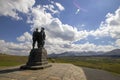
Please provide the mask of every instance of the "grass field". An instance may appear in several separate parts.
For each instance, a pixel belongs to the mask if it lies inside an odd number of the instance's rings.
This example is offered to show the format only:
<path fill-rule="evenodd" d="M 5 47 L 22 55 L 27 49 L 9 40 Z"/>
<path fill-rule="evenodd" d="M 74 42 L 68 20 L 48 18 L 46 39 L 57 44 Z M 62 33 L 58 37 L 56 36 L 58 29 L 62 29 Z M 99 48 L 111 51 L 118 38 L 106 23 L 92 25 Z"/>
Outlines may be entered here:
<path fill-rule="evenodd" d="M 54 58 L 54 61 L 58 63 L 71 63 L 75 65 L 80 66 L 92 68 L 105 70 L 116 73 L 120 74 L 120 58 L 106 57 L 64 57 L 62 58 Z M 51 62 L 53 60 L 52 58 Z"/>
<path fill-rule="evenodd" d="M 92 68 L 101 69 L 116 73 L 120 74 L 120 58 L 103 57 L 62 57 L 64 58 L 59 58 L 49 59 L 50 62 L 63 63 L 71 63 L 78 66 L 88 67 Z M 29 57 L 23 56 L 14 56 L 10 55 L 0 54 L 0 68 L 8 67 L 13 66 L 22 65 L 20 64 L 25 64 L 27 62 L 28 58 Z"/>
<path fill-rule="evenodd" d="M 13 66 L 22 65 L 20 64 L 25 64 L 26 60 L 27 62 L 27 57 L 23 56 L 16 56 L 10 55 L 0 54 L 0 68 Z"/>

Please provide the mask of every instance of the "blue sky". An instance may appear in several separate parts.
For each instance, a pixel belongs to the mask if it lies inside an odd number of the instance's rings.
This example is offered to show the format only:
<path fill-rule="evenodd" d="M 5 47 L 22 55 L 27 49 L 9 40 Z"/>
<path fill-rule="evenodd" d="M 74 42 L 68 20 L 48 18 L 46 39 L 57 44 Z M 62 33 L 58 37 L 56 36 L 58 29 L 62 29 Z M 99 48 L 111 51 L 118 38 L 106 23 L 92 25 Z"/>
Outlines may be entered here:
<path fill-rule="evenodd" d="M 33 31 L 36 27 L 40 29 L 41 27 L 45 27 L 46 31 L 47 38 L 45 47 L 48 51 L 48 53 L 58 53 L 68 51 L 83 51 L 84 48 L 88 49 L 85 51 L 95 51 L 93 50 L 102 51 L 108 51 L 113 49 L 120 48 L 120 35 L 119 37 L 120 31 L 119 32 L 120 25 L 120 21 L 119 23 L 120 17 L 120 1 L 118 0 L 20 0 L 22 1 L 16 0 L 16 2 L 13 0 L 6 1 L 2 0 L 0 2 L 0 42 L 1 46 L 0 47 L 0 51 L 6 53 L 17 54 L 22 53 L 22 55 L 27 54 L 31 48 L 32 40 L 32 36 L 31 36 Z M 64 44 L 70 47 L 63 48 Z M 1 50 L 4 48 L 5 46 L 5 50 Z M 7 4 L 9 5 L 4 5 Z"/>

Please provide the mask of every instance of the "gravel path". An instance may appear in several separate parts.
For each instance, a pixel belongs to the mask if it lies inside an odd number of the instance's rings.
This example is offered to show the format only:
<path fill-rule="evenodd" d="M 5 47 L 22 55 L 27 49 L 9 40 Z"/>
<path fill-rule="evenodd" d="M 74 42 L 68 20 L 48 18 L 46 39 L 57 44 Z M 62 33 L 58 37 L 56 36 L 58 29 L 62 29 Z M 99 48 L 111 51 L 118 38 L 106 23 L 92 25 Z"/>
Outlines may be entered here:
<path fill-rule="evenodd" d="M 20 70 L 19 67 L 14 67 L 7 69 L 0 70 L 0 80 L 120 80 L 120 76 L 117 76 L 105 71 L 95 69 L 87 68 L 83 68 L 75 66 L 71 64 L 69 64 L 55 63 L 51 65 L 53 66 L 45 69 L 35 70 Z"/>

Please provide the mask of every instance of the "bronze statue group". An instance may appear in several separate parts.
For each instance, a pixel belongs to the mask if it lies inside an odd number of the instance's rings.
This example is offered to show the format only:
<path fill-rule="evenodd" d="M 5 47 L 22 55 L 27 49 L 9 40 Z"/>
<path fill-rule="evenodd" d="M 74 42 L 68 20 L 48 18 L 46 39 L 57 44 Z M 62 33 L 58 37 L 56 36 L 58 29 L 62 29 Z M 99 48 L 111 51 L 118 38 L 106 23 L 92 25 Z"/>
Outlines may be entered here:
<path fill-rule="evenodd" d="M 42 27 L 40 32 L 38 32 L 38 28 L 36 28 L 36 29 L 33 33 L 33 44 L 32 45 L 34 50 L 36 42 L 37 42 L 37 47 L 39 48 L 44 47 L 46 35 L 45 36 L 45 31 L 43 30 L 46 30 Z"/>

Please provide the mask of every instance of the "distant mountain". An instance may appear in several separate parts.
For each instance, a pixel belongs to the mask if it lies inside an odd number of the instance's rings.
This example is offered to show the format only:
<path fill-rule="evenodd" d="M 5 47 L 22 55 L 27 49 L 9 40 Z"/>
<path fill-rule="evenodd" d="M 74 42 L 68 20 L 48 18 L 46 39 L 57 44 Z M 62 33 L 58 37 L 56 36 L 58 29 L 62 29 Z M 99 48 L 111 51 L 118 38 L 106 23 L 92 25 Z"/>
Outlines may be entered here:
<path fill-rule="evenodd" d="M 103 52 L 96 52 L 92 51 L 84 52 L 86 51 L 80 52 L 76 52 L 73 51 L 69 52 L 65 52 L 58 55 L 61 56 L 85 56 L 98 55 L 103 54 Z"/>
<path fill-rule="evenodd" d="M 66 52 L 59 54 L 55 54 L 55 53 L 47 55 L 50 57 L 61 57 L 74 56 L 95 56 L 104 54 L 105 53 L 101 51 L 100 53 L 100 51 L 98 52 L 91 51 L 85 52 L 86 51 L 81 52 L 77 52 L 71 51 L 70 52 Z"/>
<path fill-rule="evenodd" d="M 55 53 L 47 55 L 50 57 L 68 57 L 81 56 L 119 56 L 120 58 L 120 49 L 116 49 L 108 52 L 97 51 L 99 52 L 92 51 L 88 51 L 87 52 L 85 51 L 81 52 L 69 51 L 71 52 L 66 52 L 59 54 L 55 54 Z"/>
<path fill-rule="evenodd" d="M 120 49 L 116 49 L 105 53 L 104 55 L 107 56 L 120 56 Z"/>
<path fill-rule="evenodd" d="M 58 55 L 59 54 L 51 53 L 53 54 L 48 54 L 48 57 L 57 57 Z"/>

